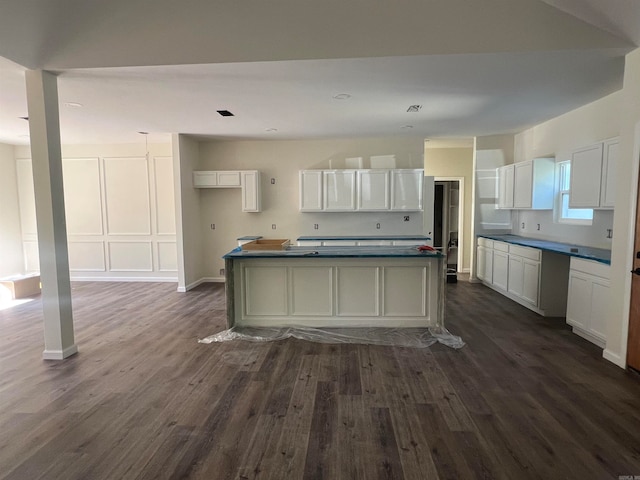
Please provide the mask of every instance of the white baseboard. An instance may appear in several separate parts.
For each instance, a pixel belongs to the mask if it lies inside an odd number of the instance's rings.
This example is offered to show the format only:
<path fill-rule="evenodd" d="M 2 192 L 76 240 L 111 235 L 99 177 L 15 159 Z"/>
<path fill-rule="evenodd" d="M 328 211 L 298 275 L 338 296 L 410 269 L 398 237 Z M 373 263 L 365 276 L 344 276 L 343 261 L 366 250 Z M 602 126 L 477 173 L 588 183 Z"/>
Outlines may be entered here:
<path fill-rule="evenodd" d="M 73 276 L 69 279 L 72 281 L 85 282 L 94 282 L 92 281 L 101 282 L 158 282 L 177 283 L 178 280 L 177 277 L 116 277 L 112 276 L 106 277 L 91 277 Z"/>
<path fill-rule="evenodd" d="M 75 344 L 62 350 L 44 350 L 42 358 L 45 360 L 62 360 L 68 357 L 77 353 L 78 349 Z"/>
<path fill-rule="evenodd" d="M 463 268 L 461 271 L 461 273 L 470 273 L 471 271 L 470 267 L 466 268 Z"/>
<path fill-rule="evenodd" d="M 613 363 L 621 368 L 626 368 L 626 362 L 617 354 L 608 349 L 604 349 L 603 352 L 603 358 Z"/>
<path fill-rule="evenodd" d="M 224 283 L 226 277 L 203 277 L 193 282 L 185 287 L 178 287 L 177 291 L 183 293 L 192 289 L 198 286 L 203 283 Z"/>

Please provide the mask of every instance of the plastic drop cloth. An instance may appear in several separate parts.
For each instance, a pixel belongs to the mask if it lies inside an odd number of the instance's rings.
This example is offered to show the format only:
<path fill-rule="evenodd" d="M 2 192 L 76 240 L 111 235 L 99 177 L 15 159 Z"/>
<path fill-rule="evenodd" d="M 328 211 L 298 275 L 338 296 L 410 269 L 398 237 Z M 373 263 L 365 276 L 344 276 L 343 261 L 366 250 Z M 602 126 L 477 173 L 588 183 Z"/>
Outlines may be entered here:
<path fill-rule="evenodd" d="M 236 326 L 200 340 L 199 343 L 213 343 L 240 340 L 255 342 L 264 342 L 281 340 L 291 338 L 321 343 L 346 344 L 364 344 L 426 348 L 438 342 L 455 349 L 459 349 L 465 345 L 460 337 L 452 334 L 443 327 L 417 328 L 386 328 L 382 327 L 368 328 L 317 328 L 298 326 L 274 327 L 259 327 Z"/>

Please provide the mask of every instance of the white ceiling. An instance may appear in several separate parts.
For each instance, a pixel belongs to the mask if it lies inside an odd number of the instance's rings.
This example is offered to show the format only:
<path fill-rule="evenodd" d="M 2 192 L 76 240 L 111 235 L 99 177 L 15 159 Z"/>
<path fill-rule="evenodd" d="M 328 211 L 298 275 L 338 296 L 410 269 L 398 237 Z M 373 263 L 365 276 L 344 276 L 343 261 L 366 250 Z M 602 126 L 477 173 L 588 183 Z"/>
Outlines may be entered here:
<path fill-rule="evenodd" d="M 28 144 L 28 123 L 18 117 L 27 115 L 24 75 L 25 68 L 46 69 L 58 72 L 62 142 L 67 143 L 118 143 L 141 142 L 139 131 L 149 132 L 149 142 L 168 141 L 170 133 L 181 132 L 212 138 L 255 139 L 288 139 L 366 136 L 407 135 L 434 138 L 456 138 L 518 131 L 621 89 L 625 55 L 640 41 L 640 3 L 636 0 L 609 0 L 604 7 L 598 0 L 489 0 L 397 0 L 393 2 L 326 0 L 280 0 L 269 2 L 254 0 L 186 1 L 154 0 L 152 10 L 145 0 L 24 0 L 0 5 L 0 143 Z M 234 117 L 220 117 L 215 111 L 223 108 L 234 112 Z M 424 106 L 417 114 L 405 112 L 412 103 Z M 341 92 L 352 95 L 347 101 L 332 98 Z M 81 103 L 82 107 L 65 107 L 68 102 Z"/>

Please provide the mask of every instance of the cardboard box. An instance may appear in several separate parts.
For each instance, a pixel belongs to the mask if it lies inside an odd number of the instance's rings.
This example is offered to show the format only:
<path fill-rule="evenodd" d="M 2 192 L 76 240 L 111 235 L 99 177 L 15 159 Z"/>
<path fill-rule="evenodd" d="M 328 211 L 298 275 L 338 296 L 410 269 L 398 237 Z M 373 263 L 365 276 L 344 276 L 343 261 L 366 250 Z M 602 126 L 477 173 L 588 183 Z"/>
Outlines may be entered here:
<path fill-rule="evenodd" d="M 0 279 L 0 285 L 10 291 L 12 299 L 18 299 L 40 294 L 41 292 L 40 274 L 28 274 L 26 275 L 17 275 Z"/>
<path fill-rule="evenodd" d="M 253 241 L 246 243 L 241 246 L 242 250 L 284 250 L 288 248 L 290 244 L 290 239 L 258 239 Z"/>

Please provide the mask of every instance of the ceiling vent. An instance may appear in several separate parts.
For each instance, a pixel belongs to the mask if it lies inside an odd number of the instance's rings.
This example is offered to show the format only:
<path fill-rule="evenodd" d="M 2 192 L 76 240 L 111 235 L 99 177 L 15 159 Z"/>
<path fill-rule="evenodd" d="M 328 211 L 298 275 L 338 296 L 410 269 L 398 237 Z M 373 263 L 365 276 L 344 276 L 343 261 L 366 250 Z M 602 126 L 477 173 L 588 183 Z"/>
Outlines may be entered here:
<path fill-rule="evenodd" d="M 408 113 L 415 113 L 419 112 L 422 107 L 422 105 L 411 105 L 407 110 Z"/>
<path fill-rule="evenodd" d="M 224 117 L 228 117 L 233 116 L 235 115 L 231 112 L 227 110 L 217 110 L 217 113 Z"/>

